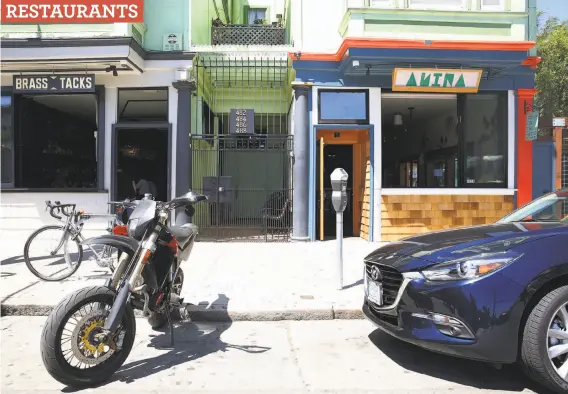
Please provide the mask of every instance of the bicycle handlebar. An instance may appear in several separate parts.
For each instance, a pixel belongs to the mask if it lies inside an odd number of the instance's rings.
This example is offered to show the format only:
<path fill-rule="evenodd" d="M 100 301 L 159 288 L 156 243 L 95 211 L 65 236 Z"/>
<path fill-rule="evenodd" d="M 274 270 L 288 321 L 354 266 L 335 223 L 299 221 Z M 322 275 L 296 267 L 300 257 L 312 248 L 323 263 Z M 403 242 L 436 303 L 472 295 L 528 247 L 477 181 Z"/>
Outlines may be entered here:
<path fill-rule="evenodd" d="M 46 203 L 46 208 L 49 209 L 49 214 L 58 220 L 62 220 L 62 216 L 58 215 L 61 214 L 69 218 L 75 211 L 76 204 L 63 204 L 59 201 L 55 201 L 55 205 L 51 203 L 48 199 L 45 203 Z M 57 211 L 57 214 L 55 212 L 53 211 Z"/>

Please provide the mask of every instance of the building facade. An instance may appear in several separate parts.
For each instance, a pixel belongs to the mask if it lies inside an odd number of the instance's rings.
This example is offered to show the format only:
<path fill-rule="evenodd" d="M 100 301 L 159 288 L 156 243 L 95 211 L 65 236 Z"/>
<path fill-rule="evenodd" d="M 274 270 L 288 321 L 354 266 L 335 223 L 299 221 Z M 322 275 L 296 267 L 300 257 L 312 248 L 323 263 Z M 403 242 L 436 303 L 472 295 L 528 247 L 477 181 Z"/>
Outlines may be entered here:
<path fill-rule="evenodd" d="M 291 55 L 295 72 L 294 133 L 295 137 L 294 210 L 306 214 L 294 217 L 294 237 L 315 240 L 332 235 L 335 222 L 330 202 L 329 174 L 336 167 L 344 167 L 350 175 L 348 186 L 350 201 L 346 210 L 344 232 L 372 241 L 391 241 L 427 231 L 490 223 L 553 187 L 553 171 L 539 171 L 539 163 L 551 164 L 551 149 L 541 149 L 527 120 L 532 110 L 535 70 L 539 60 L 535 57 L 536 13 L 534 0 L 346 0 L 326 1 L 326 24 L 316 23 L 325 14 L 312 2 L 297 0 L 292 7 L 292 31 L 297 45 Z"/>
<path fill-rule="evenodd" d="M 143 177 L 153 181 L 157 198 L 164 200 L 193 188 L 210 196 L 191 219 L 201 227 L 202 239 L 252 241 L 320 240 L 335 236 L 335 214 L 331 205 L 329 174 L 338 166 L 348 171 L 349 202 L 344 215 L 344 234 L 372 241 L 389 241 L 425 231 L 491 222 L 518 206 L 553 188 L 550 141 L 535 140 L 529 121 L 534 93 L 536 18 L 535 0 L 328 0 L 324 9 L 319 2 L 303 0 L 240 0 L 224 1 L 146 0 L 144 24 L 42 25 L 2 25 L 2 230 L 20 229 L 28 232 L 51 220 L 44 211 L 44 200 L 71 202 L 90 212 L 107 212 L 107 202 L 133 196 L 132 183 Z M 180 214 L 178 221 L 191 220 Z"/>
<path fill-rule="evenodd" d="M 133 183 L 143 178 L 153 182 L 157 200 L 165 200 L 192 189 L 209 194 L 210 201 L 199 206 L 193 220 L 202 228 L 202 238 L 226 240 L 288 240 L 291 226 L 291 142 L 289 115 L 292 100 L 291 73 L 290 0 L 219 1 L 145 0 L 144 24 L 3 24 L 1 34 L 2 56 L 2 230 L 21 230 L 27 232 L 53 220 L 44 210 L 46 200 L 74 203 L 87 212 L 108 212 L 107 201 L 134 197 Z M 107 225 L 102 221 L 94 226 L 100 230 Z M 181 214 L 175 220 L 191 220 Z"/>

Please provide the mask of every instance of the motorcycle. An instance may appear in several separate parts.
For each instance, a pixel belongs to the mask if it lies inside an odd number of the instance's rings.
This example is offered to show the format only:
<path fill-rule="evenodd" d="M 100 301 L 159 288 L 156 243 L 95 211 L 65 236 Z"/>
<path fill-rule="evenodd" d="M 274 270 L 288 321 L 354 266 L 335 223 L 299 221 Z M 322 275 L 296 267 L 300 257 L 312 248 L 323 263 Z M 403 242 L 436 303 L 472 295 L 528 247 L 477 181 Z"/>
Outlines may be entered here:
<path fill-rule="evenodd" d="M 115 234 L 86 239 L 83 244 L 109 245 L 122 252 L 113 276 L 102 286 L 94 286 L 78 290 L 65 297 L 50 313 L 43 329 L 40 347 L 44 366 L 53 378 L 63 384 L 76 388 L 93 386 L 108 380 L 122 365 L 130 353 L 135 339 L 136 327 L 134 309 L 142 310 L 154 330 L 169 323 L 171 344 L 174 345 L 174 333 L 170 315 L 173 310 L 182 306 L 181 290 L 183 285 L 183 272 L 180 266 L 189 259 L 198 231 L 197 225 L 191 224 L 168 226 L 171 211 L 183 208 L 187 216 L 192 217 L 194 213 L 193 204 L 206 200 L 206 196 L 191 191 L 168 202 L 160 202 L 149 199 L 137 200 L 126 224 L 126 235 L 115 235 L 123 230 L 117 228 Z"/>

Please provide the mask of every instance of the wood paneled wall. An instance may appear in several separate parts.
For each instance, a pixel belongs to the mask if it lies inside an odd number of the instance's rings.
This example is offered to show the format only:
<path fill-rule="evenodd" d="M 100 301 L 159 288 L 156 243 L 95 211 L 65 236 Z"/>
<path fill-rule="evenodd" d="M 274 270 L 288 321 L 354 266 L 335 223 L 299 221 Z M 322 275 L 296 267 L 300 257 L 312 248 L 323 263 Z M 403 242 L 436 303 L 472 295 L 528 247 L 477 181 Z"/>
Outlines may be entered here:
<path fill-rule="evenodd" d="M 371 181 L 370 143 L 368 139 L 364 144 L 365 156 L 365 165 L 364 186 L 362 202 L 361 215 L 360 233 L 360 237 L 370 242 L 370 203 Z"/>
<path fill-rule="evenodd" d="M 513 196 L 507 195 L 475 195 L 382 195 L 381 204 L 382 241 L 395 241 L 405 237 L 427 232 L 458 227 L 493 223 L 514 209 Z"/>

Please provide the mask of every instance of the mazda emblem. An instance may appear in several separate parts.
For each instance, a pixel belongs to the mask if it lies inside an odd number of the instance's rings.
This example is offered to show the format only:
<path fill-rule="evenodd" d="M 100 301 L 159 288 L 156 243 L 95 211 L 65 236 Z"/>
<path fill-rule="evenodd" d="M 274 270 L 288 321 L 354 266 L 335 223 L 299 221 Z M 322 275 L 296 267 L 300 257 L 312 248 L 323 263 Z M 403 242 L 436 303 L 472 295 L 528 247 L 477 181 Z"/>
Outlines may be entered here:
<path fill-rule="evenodd" d="M 382 275 L 379 269 L 375 266 L 374 265 L 371 269 L 370 275 L 372 280 L 377 281 L 382 280 Z"/>

